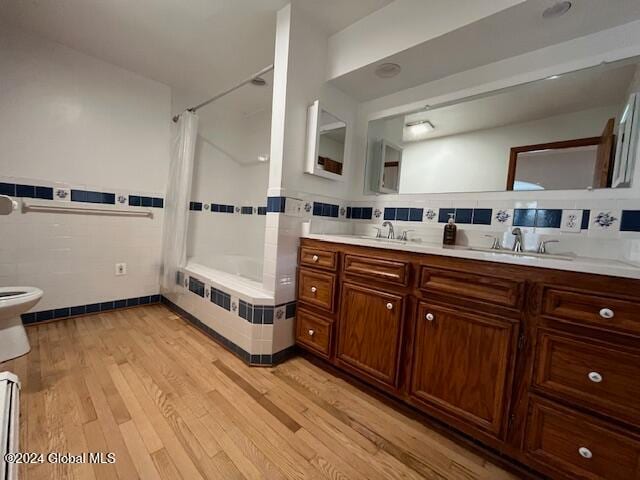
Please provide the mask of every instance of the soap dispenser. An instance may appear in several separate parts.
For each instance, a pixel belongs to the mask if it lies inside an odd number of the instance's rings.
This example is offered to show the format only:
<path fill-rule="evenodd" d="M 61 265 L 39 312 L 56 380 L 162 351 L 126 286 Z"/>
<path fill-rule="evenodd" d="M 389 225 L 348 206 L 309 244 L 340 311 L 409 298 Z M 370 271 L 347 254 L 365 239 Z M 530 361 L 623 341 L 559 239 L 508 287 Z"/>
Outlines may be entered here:
<path fill-rule="evenodd" d="M 455 245 L 457 228 L 454 222 L 454 213 L 450 213 L 448 221 L 444 228 L 443 241 L 443 245 Z"/>

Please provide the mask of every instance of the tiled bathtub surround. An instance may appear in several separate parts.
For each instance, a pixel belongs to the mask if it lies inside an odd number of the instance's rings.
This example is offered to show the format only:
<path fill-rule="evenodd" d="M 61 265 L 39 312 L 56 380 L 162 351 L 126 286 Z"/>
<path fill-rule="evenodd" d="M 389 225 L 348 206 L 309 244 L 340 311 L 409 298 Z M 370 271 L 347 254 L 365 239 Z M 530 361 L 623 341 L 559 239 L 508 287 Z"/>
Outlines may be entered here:
<path fill-rule="evenodd" d="M 161 299 L 159 294 L 102 302 L 98 303 L 59 308 L 26 313 L 21 315 L 23 323 L 28 324 L 38 323 L 53 320 L 57 320 L 71 317 L 97 313 L 119 309 L 151 304 L 159 303 Z"/>

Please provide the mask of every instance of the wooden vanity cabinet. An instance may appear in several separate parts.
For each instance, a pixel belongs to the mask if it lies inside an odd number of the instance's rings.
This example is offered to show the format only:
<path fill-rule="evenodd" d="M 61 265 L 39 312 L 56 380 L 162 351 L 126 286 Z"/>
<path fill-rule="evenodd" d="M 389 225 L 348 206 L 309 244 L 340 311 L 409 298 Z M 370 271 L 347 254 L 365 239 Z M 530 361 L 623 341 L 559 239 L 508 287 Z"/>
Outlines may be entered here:
<path fill-rule="evenodd" d="M 506 424 L 518 338 L 518 324 L 516 320 L 481 314 L 421 302 L 418 309 L 413 345 L 413 364 L 409 386 L 409 394 L 412 402 L 429 410 L 450 415 L 486 431 L 496 437 L 502 437 Z"/>
<path fill-rule="evenodd" d="M 640 479 L 640 280 L 636 280 L 358 246 L 302 239 L 298 285 L 297 343 L 301 348 L 441 422 L 458 438 L 460 432 L 495 452 L 552 479 Z"/>

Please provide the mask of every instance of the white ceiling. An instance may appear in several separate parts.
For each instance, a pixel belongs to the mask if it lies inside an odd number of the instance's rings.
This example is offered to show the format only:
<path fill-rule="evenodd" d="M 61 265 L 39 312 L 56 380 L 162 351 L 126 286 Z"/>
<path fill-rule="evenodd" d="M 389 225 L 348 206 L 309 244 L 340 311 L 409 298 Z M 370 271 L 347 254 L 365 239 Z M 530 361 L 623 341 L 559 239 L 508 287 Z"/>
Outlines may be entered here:
<path fill-rule="evenodd" d="M 529 0 L 496 14 L 401 52 L 332 80 L 337 87 L 361 102 L 376 98 L 473 68 L 636 20 L 640 18 L 640 0 L 573 0 L 571 9 L 564 16 L 544 20 L 541 12 L 555 0 Z M 385 62 L 398 63 L 402 68 L 401 74 L 389 79 L 381 79 L 374 74 L 375 66 Z"/>
<path fill-rule="evenodd" d="M 568 113 L 613 105 L 622 108 L 639 65 L 630 60 L 563 75 L 555 79 L 542 80 L 483 97 L 428 111 L 423 111 L 386 120 L 394 130 L 400 129 L 408 122 L 419 120 L 429 120 L 436 129 L 424 136 L 424 140 L 462 133 L 537 120 Z M 640 61 L 637 57 L 634 62 Z"/>
<path fill-rule="evenodd" d="M 287 4 L 287 0 L 25 0 L 0 0 L 0 21 L 23 29 L 186 92 L 212 95 L 259 70 L 273 61 L 276 12 Z M 329 34 L 337 32 L 355 21 L 388 4 L 392 0 L 295 0 L 309 16 Z"/>

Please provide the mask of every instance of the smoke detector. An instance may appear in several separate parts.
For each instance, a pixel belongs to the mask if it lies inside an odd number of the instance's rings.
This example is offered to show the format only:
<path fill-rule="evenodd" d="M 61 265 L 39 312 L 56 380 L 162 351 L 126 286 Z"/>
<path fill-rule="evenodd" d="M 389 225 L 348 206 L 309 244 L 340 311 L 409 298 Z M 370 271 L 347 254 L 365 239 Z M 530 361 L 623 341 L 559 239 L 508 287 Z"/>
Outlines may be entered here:
<path fill-rule="evenodd" d="M 395 76 L 399 74 L 401 70 L 400 65 L 393 63 L 383 63 L 376 67 L 374 72 L 378 77 L 383 78 L 390 78 Z"/>
<path fill-rule="evenodd" d="M 542 16 L 545 19 L 553 18 L 561 16 L 568 12 L 572 5 L 571 1 L 558 1 L 543 11 Z"/>

